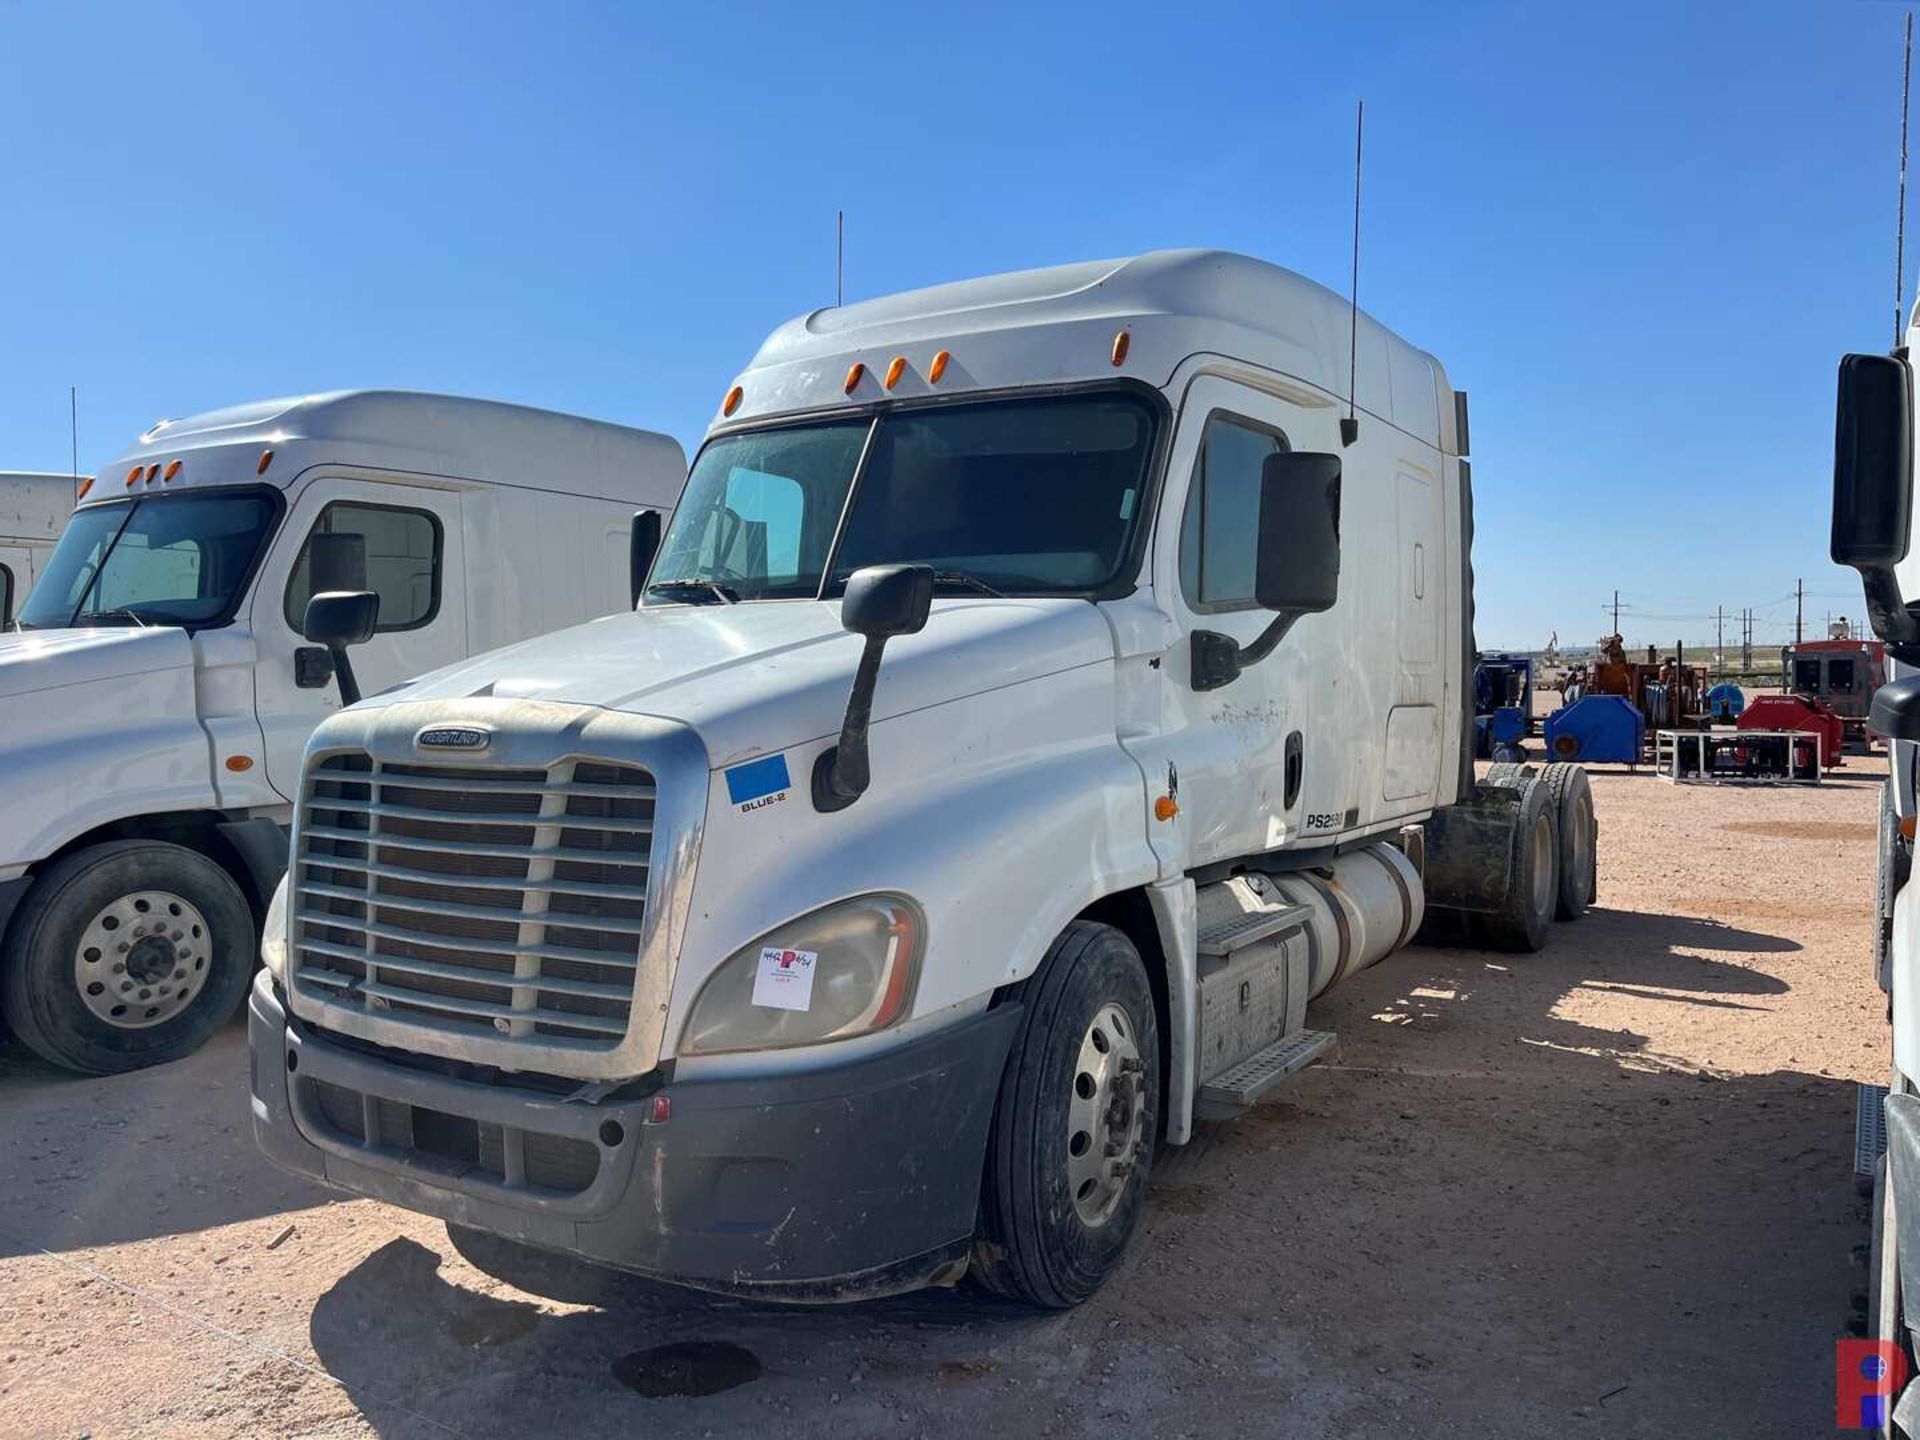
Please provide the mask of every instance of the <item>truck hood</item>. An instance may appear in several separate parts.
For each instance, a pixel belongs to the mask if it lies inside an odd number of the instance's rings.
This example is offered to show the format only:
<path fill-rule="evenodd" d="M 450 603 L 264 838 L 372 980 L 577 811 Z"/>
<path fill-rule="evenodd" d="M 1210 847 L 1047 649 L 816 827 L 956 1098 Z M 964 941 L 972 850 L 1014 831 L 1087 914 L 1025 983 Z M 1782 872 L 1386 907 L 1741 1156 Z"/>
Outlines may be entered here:
<path fill-rule="evenodd" d="M 524 642 L 444 669 L 369 699 L 366 704 L 485 697 L 570 703 L 651 715 L 688 724 L 700 735 L 715 767 L 838 732 L 863 641 L 842 628 L 836 602 L 769 601 L 723 606 L 662 606 L 616 615 Z M 874 721 L 1114 657 L 1113 633 L 1095 606 L 1081 599 L 939 599 L 923 632 L 890 640 L 877 684 Z"/>
<path fill-rule="evenodd" d="M 185 630 L 168 627 L 106 627 L 36 630 L 0 634 L 0 697 L 16 696 L 73 685 L 193 666 L 192 642 Z"/>

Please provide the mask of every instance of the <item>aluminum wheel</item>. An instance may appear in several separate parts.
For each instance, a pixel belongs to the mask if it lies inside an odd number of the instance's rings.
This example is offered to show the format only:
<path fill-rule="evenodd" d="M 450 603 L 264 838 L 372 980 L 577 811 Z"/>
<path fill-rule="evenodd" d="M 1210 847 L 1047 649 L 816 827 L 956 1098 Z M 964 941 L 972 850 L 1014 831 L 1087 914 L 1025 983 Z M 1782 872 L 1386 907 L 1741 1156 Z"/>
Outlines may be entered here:
<path fill-rule="evenodd" d="M 1556 903 L 1557 878 L 1554 829 L 1550 815 L 1543 811 L 1536 820 L 1531 837 L 1532 855 L 1532 901 L 1535 913 L 1550 916 Z"/>
<path fill-rule="evenodd" d="M 1067 1142 L 1068 1184 L 1078 1216 L 1087 1227 L 1099 1227 L 1111 1217 L 1125 1192 L 1141 1148 L 1145 1126 L 1144 1073 L 1133 1022 L 1122 1006 L 1109 1002 L 1097 1011 L 1083 1038 L 1072 1082 L 1073 1090 L 1068 1109 Z"/>
<path fill-rule="evenodd" d="M 200 910 L 178 895 L 163 891 L 140 891 L 123 895 L 100 910 L 87 925 L 75 950 L 73 966 L 75 983 L 89 1011 L 107 1024 L 124 1029 L 142 1029 L 163 1023 L 183 1011 L 203 989 L 213 958 L 211 931 Z"/>

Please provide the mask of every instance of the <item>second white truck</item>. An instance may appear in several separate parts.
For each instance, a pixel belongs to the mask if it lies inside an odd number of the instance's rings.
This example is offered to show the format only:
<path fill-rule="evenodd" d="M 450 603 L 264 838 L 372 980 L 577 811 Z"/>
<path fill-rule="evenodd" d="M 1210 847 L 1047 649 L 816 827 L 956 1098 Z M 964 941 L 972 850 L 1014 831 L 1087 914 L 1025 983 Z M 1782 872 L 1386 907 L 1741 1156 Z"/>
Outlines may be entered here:
<path fill-rule="evenodd" d="M 289 876 L 274 901 L 250 1006 L 254 1130 L 267 1154 L 290 1170 L 444 1217 L 456 1227 L 704 1287 L 821 1301 L 952 1282 L 964 1274 L 1036 1305 L 1073 1305 L 1102 1283 L 1137 1224 L 1155 1151 L 1252 1102 L 1332 1040 L 1305 1024 L 1309 999 L 1408 942 L 1426 915 L 1525 950 L 1591 899 L 1593 821 L 1583 773 L 1571 766 L 1474 783 L 1466 411 L 1437 362 L 1299 275 L 1245 257 L 1193 250 L 993 277 L 807 314 L 778 329 L 726 393 L 635 612 L 454 667 L 325 720 L 307 747 Z"/>
<path fill-rule="evenodd" d="M 259 918 L 281 873 L 308 734 L 341 704 L 334 657 L 304 633 L 308 600 L 325 591 L 370 594 L 378 614 L 352 662 L 364 691 L 385 691 L 447 662 L 632 606 L 637 574 L 685 479 L 684 452 L 670 437 L 523 407 L 448 396 L 362 390 L 262 402 L 159 423 L 88 486 L 0 649 L 0 1017 L 32 1049 L 55 1064 L 95 1074 L 137 1068 L 186 1055 L 237 1007 L 256 963 Z"/>
<path fill-rule="evenodd" d="M 0 630 L 7 629 L 52 552 L 82 487 L 91 485 L 93 477 L 40 472 L 0 471 Z"/>

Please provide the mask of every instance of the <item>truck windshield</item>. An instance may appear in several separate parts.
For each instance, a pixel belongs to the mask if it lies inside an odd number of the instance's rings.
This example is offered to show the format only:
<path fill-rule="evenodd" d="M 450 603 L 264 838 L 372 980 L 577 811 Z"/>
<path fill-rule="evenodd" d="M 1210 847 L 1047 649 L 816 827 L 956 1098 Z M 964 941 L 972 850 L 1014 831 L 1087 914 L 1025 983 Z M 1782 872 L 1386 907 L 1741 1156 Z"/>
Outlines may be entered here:
<path fill-rule="evenodd" d="M 655 598 L 696 603 L 831 595 L 859 568 L 886 562 L 932 565 L 944 585 L 998 594 L 1081 594 L 1099 591 L 1117 579 L 1143 511 L 1156 416 L 1148 401 L 1128 393 L 1103 392 L 921 408 L 866 418 L 786 426 L 723 436 L 703 448 L 669 528 L 647 592 Z"/>
<path fill-rule="evenodd" d="M 76 510 L 18 615 L 21 629 L 109 625 L 201 625 L 223 621 L 232 613 L 276 518 L 277 505 L 268 493 L 225 492 L 146 497 Z"/>

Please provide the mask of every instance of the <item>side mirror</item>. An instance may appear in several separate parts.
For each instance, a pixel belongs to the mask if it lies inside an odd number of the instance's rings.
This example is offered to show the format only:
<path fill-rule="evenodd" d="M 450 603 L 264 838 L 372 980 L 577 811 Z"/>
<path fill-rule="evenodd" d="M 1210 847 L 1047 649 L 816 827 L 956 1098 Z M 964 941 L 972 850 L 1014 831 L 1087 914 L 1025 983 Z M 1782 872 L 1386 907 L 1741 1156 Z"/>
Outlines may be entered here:
<path fill-rule="evenodd" d="M 1310 452 L 1282 452 L 1267 457 L 1262 468 L 1254 597 L 1262 608 L 1275 612 L 1274 620 L 1250 644 L 1242 646 L 1230 636 L 1202 629 L 1191 636 L 1193 688 L 1212 690 L 1230 684 L 1247 667 L 1267 657 L 1301 616 L 1329 611 L 1337 601 L 1340 552 L 1341 459 L 1338 455 Z"/>
<path fill-rule="evenodd" d="M 643 592 L 646 580 L 660 543 L 662 532 L 662 517 L 657 509 L 643 509 L 635 512 L 632 519 L 630 534 L 630 603 L 637 606 Z"/>
<path fill-rule="evenodd" d="M 846 808 L 857 800 L 871 782 L 867 738 L 882 652 L 890 637 L 919 632 L 928 621 L 935 582 L 934 570 L 928 566 L 890 565 L 863 568 L 849 577 L 841 604 L 842 627 L 866 639 L 853 684 L 839 742 L 819 755 L 812 772 L 811 791 L 815 810 L 825 813 Z"/>
<path fill-rule="evenodd" d="M 376 630 L 379 606 L 378 594 L 368 591 L 333 591 L 314 595 L 309 599 L 303 619 L 302 632 L 306 639 L 325 648 L 331 656 L 343 704 L 350 705 L 362 698 L 347 653 L 349 647 L 364 643 Z"/>
<path fill-rule="evenodd" d="M 1261 608 L 1300 615 L 1331 610 L 1337 598 L 1340 557 L 1341 460 L 1337 455 L 1308 452 L 1281 452 L 1266 457 L 1262 470 L 1255 594 Z"/>
<path fill-rule="evenodd" d="M 1851 566 L 1861 573 L 1869 622 L 1897 658 L 1912 663 L 1920 657 L 1920 621 L 1908 609 L 1893 570 L 1907 556 L 1910 542 L 1912 494 L 1912 381 L 1907 363 L 1900 357 L 1854 354 L 1843 357 L 1839 368 L 1830 556 L 1837 563 Z"/>

